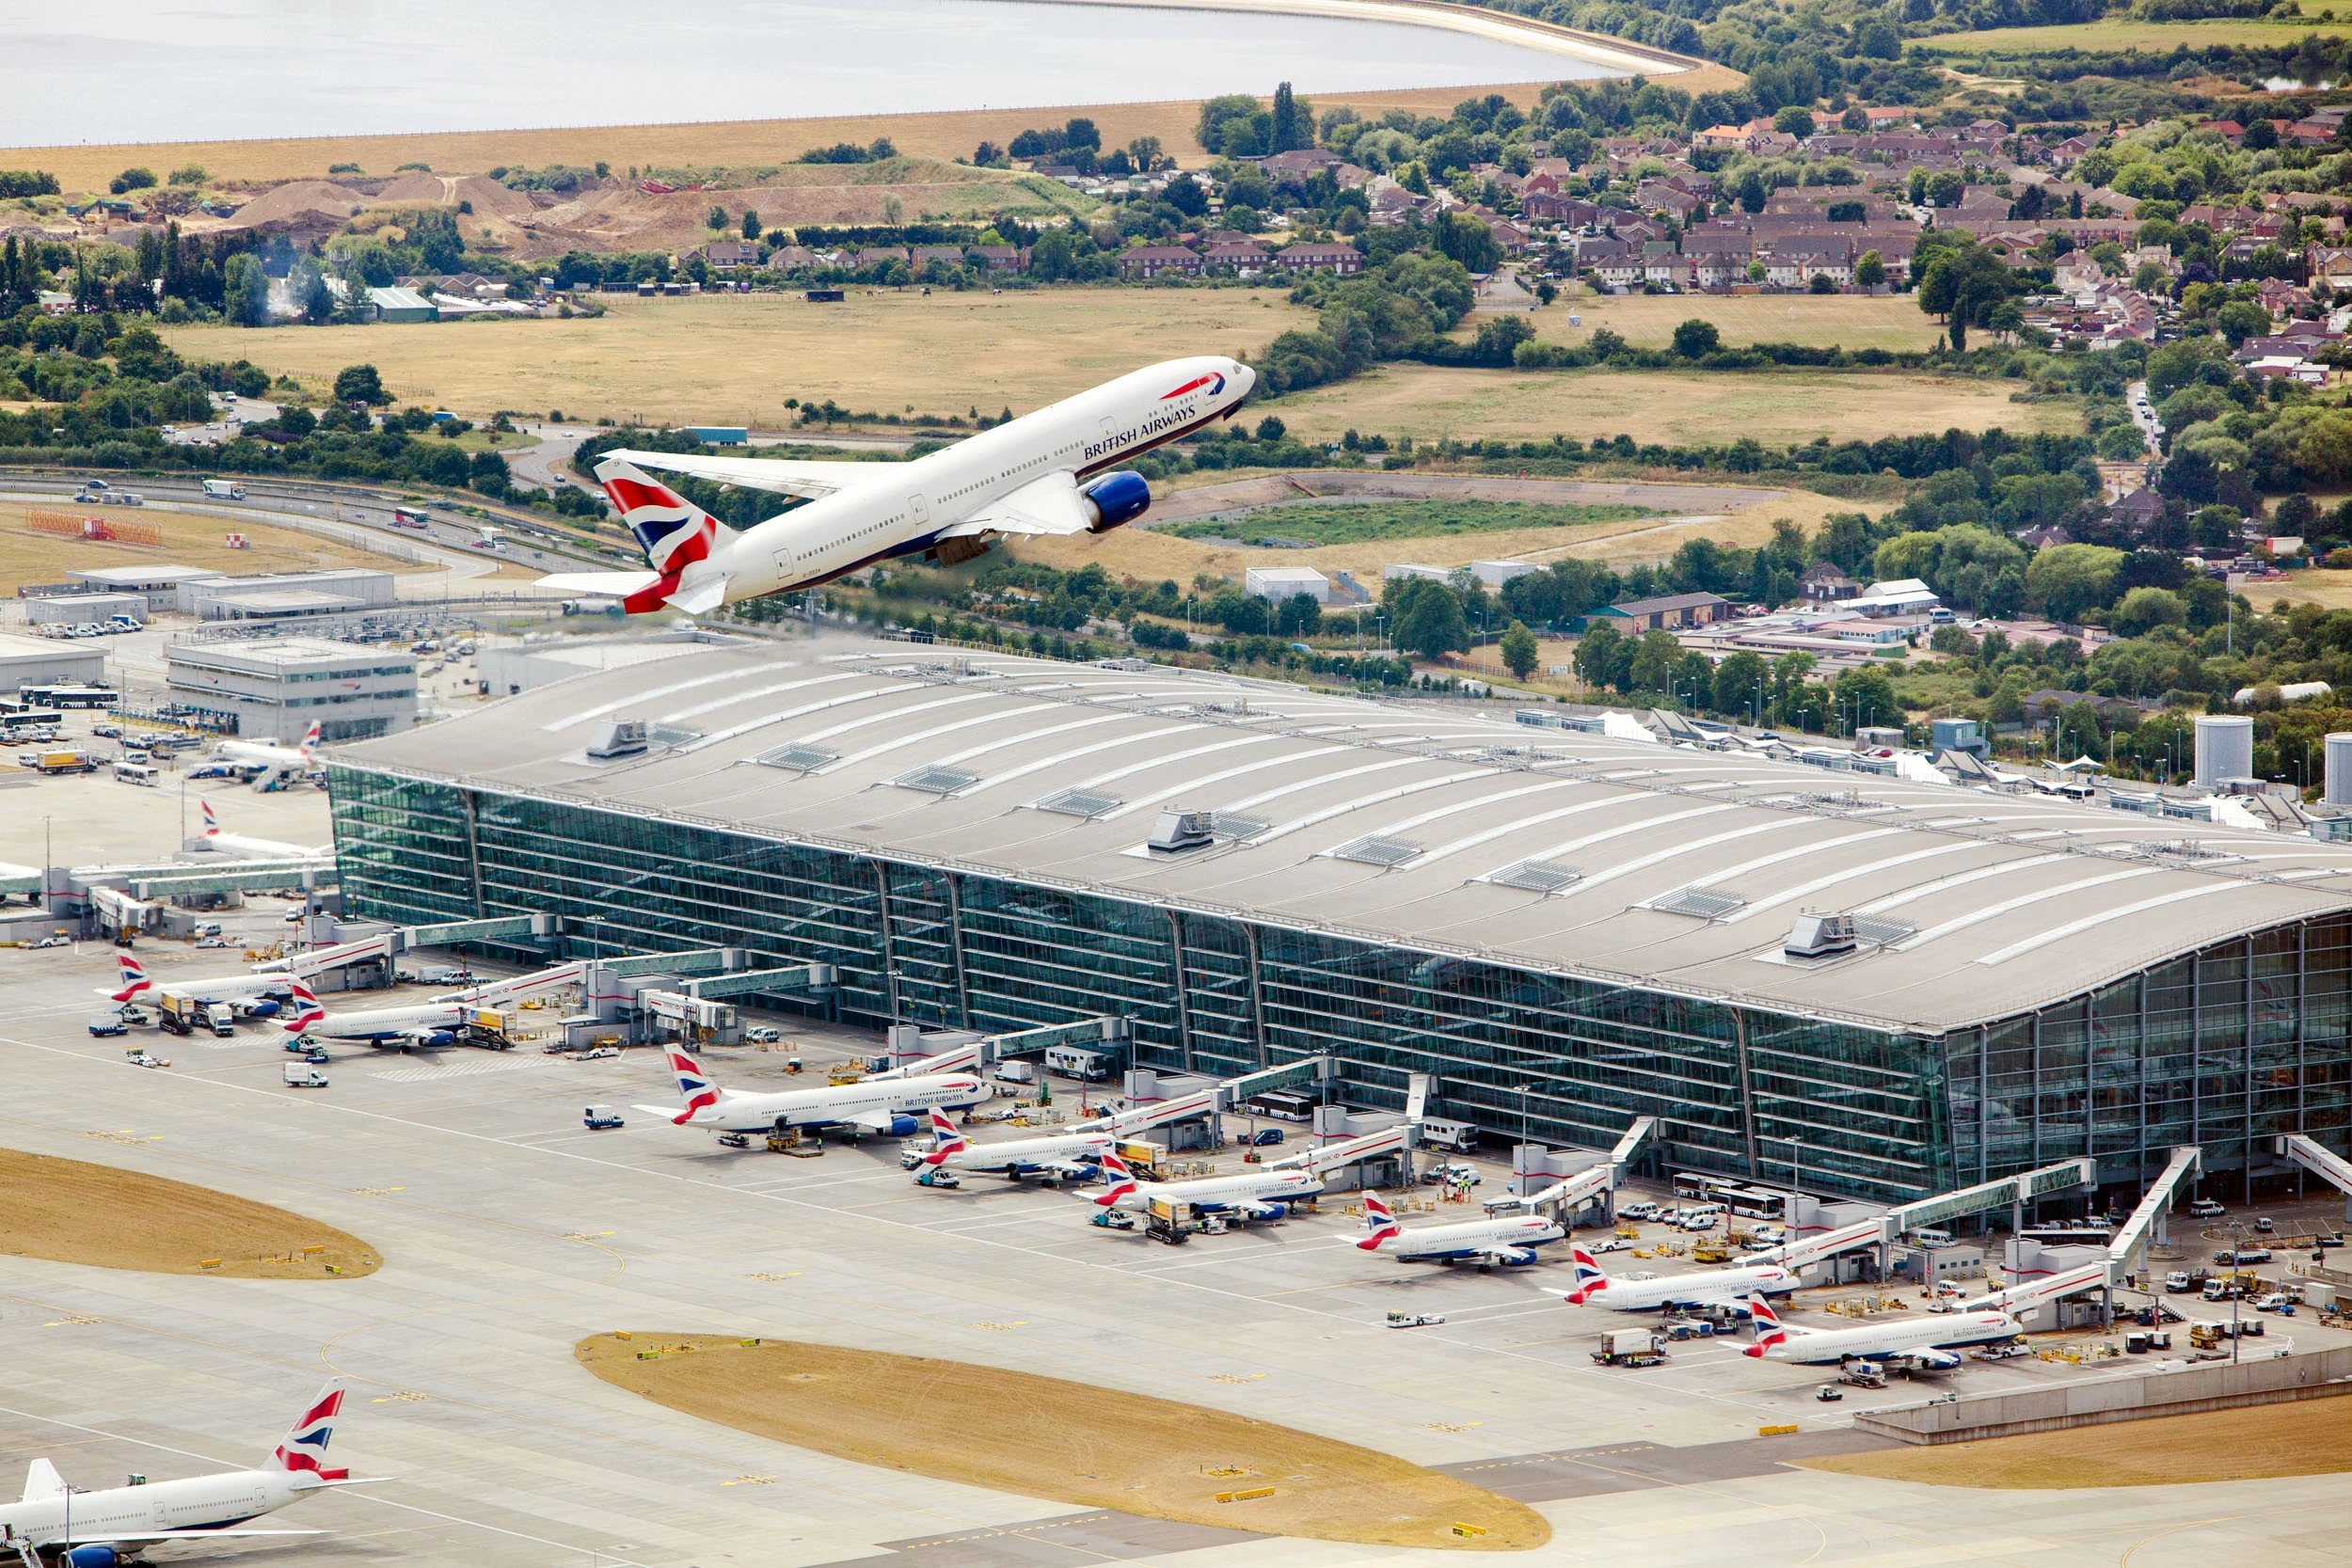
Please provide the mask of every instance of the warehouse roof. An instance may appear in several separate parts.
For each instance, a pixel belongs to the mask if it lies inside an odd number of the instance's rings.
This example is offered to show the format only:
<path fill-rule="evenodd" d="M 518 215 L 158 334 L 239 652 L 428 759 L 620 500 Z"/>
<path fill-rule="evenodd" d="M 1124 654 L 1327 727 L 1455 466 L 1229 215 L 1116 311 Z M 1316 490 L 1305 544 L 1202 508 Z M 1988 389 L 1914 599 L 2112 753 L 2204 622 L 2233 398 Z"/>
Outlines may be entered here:
<path fill-rule="evenodd" d="M 339 750 L 337 761 L 653 815 L 1391 943 L 1885 1025 L 1935 1031 L 2024 1013 L 2225 937 L 2352 907 L 2352 847 L 1971 789 L 1847 774 L 1735 753 L 1517 724 L 1494 717 L 1147 665 L 1100 666 L 846 639 L 718 649 L 562 681 L 434 726 Z M 1793 916 L 1804 911 L 1856 914 L 1865 941 L 1852 956 L 1808 963 L 1782 952 Z M 1169 803 L 1217 814 L 1216 845 L 1170 857 L 1146 848 L 1159 808 Z M 583 752 L 597 720 L 646 719 L 658 744 L 643 756 L 597 766 Z"/>

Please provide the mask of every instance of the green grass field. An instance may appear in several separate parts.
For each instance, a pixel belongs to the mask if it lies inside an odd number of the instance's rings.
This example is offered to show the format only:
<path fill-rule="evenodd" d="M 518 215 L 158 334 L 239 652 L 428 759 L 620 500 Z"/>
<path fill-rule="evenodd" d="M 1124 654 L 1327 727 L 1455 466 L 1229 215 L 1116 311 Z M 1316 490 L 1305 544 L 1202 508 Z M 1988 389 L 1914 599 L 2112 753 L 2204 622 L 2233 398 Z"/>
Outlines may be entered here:
<path fill-rule="evenodd" d="M 1398 500 L 1359 504 L 1303 503 L 1264 507 L 1241 519 L 1202 519 L 1162 531 L 1188 540 L 1238 539 L 1250 546 L 1280 540 L 1272 547 L 1315 547 L 1384 540 L 1447 538 L 1458 535 L 1614 522 L 1653 515 L 1649 509 L 1631 505 L 1533 504 L 1474 500 Z"/>
<path fill-rule="evenodd" d="M 1945 35 L 1913 40 L 1915 46 L 1939 55 L 1963 55 L 2046 53 L 2072 49 L 2096 53 L 2123 52 L 2166 53 L 2180 45 L 2200 49 L 2219 45 L 2287 46 L 2309 33 L 2339 38 L 2352 31 L 2352 24 L 2297 18 L 2280 22 L 2246 19 L 2144 23 L 2113 18 L 2087 24 L 2042 27 L 2018 27 Z"/>
<path fill-rule="evenodd" d="M 1594 331 L 1606 326 L 1641 349 L 1667 346 L 1677 325 L 1695 317 L 1715 324 L 1726 346 L 1742 347 L 1757 342 L 1788 342 L 1817 346 L 1841 345 L 1849 349 L 1923 350 L 1932 347 L 1943 328 L 1908 295 L 1596 295 L 1581 289 L 1529 317 L 1541 340 L 1576 344 L 1588 342 Z"/>

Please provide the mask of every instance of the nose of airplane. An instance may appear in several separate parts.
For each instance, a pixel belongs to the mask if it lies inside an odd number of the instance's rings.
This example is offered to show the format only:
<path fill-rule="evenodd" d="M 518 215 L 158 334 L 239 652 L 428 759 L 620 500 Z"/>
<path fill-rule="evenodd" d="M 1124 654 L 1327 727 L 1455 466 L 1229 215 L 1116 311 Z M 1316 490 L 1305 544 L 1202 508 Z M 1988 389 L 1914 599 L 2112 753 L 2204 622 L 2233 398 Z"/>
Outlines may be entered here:
<path fill-rule="evenodd" d="M 1242 394 L 1246 396 L 1254 387 L 1256 377 L 1253 370 L 1238 363 L 1233 363 L 1230 372 L 1230 377 L 1239 382 Z"/>

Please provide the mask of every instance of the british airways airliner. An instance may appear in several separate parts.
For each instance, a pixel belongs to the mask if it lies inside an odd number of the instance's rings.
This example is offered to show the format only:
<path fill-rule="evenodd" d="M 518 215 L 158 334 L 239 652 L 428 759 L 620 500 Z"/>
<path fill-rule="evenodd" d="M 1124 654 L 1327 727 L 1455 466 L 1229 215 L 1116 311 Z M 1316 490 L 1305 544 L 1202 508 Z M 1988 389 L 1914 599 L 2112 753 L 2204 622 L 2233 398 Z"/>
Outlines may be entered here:
<path fill-rule="evenodd" d="M 1225 356 L 1197 356 L 1147 367 L 907 464 L 693 456 L 627 450 L 610 451 L 595 467 L 607 494 L 644 550 L 650 570 L 637 573 L 567 573 L 542 578 L 545 587 L 615 596 L 630 614 L 672 609 L 701 614 L 723 604 L 816 586 L 878 562 L 916 556 L 952 566 L 982 554 L 1005 537 L 1107 532 L 1146 512 L 1151 497 L 1144 478 L 1117 465 L 1234 415 L 1254 387 L 1254 372 Z M 649 467 L 809 499 L 739 534 L 644 471 Z"/>

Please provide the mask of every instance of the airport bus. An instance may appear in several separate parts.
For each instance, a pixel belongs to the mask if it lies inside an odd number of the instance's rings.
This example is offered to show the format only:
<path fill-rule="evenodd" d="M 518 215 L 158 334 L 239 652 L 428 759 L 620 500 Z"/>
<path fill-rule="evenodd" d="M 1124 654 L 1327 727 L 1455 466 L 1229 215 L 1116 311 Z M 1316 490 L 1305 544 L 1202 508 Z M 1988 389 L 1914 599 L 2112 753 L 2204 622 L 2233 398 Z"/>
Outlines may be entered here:
<path fill-rule="evenodd" d="M 392 512 L 392 525 L 399 528 L 429 531 L 429 519 L 423 512 L 403 507 L 393 507 Z"/>
<path fill-rule="evenodd" d="M 158 768 L 127 761 L 118 761 L 113 766 L 113 775 L 116 780 L 128 784 L 152 787 L 156 785 L 159 773 Z"/>
<path fill-rule="evenodd" d="M 23 684 L 18 689 L 18 702 L 23 705 L 54 709 L 73 708 L 106 708 L 118 705 L 119 693 L 112 689 L 76 684 Z"/>
<path fill-rule="evenodd" d="M 62 726 L 65 718 L 62 712 L 25 705 L 12 705 L 0 709 L 0 739 L 5 739 L 26 731 L 46 729 L 53 730 Z"/>
<path fill-rule="evenodd" d="M 1677 1198 L 1685 1205 L 1720 1204 L 1734 1215 L 1779 1222 L 1787 1216 L 1787 1194 L 1750 1187 L 1734 1180 L 1697 1173 L 1677 1173 L 1672 1180 Z"/>

